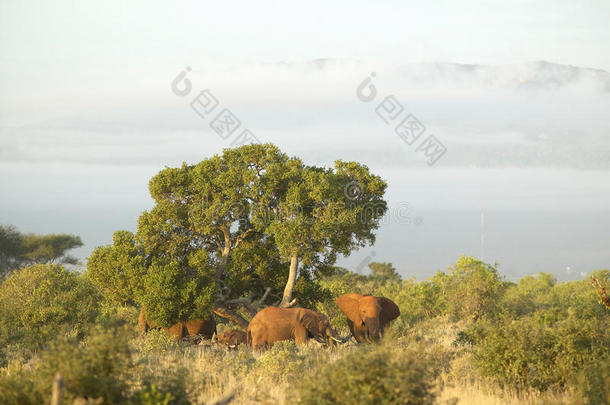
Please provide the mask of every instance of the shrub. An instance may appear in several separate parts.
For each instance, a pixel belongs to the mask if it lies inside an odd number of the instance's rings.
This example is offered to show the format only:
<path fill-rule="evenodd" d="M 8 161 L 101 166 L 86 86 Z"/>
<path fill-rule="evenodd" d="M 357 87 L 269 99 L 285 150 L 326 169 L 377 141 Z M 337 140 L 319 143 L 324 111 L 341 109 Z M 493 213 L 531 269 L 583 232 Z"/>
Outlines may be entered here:
<path fill-rule="evenodd" d="M 138 325 L 139 309 L 133 306 L 128 306 L 116 305 L 104 300 L 100 306 L 100 312 L 96 322 L 98 325 L 102 325 L 107 328 L 125 327 L 127 330 L 132 332 L 131 337 L 135 338 L 138 334 Z"/>
<path fill-rule="evenodd" d="M 13 404 L 30 405 L 39 404 L 41 399 L 36 389 L 36 380 L 32 372 L 21 363 L 15 362 L 0 371 L 0 404 Z"/>
<path fill-rule="evenodd" d="M 298 389 L 298 403 L 303 404 L 335 403 L 340 404 L 364 403 L 387 404 L 432 404 L 436 396 L 434 390 L 437 371 L 428 365 L 423 354 L 411 351 L 395 351 L 387 347 L 358 347 L 350 353 L 334 362 L 325 364 L 303 380 Z"/>
<path fill-rule="evenodd" d="M 610 403 L 610 361 L 605 361 L 596 361 L 589 364 L 578 374 L 574 382 L 577 394 L 581 397 L 587 399 L 587 404 L 606 404 Z"/>
<path fill-rule="evenodd" d="M 14 272 L 0 285 L 0 342 L 9 343 L 17 341 L 33 348 L 43 347 L 53 337 L 64 334 L 81 337 L 93 321 L 97 314 L 97 303 L 99 299 L 96 289 L 81 275 L 67 270 L 61 265 L 41 264 L 24 268 Z"/>
<path fill-rule="evenodd" d="M 112 330 L 107 331 L 96 329 L 87 339 L 80 343 L 72 339 L 60 339 L 52 344 L 49 350 L 43 354 L 39 372 L 39 376 L 43 393 L 51 393 L 51 383 L 57 370 L 62 374 L 64 383 L 64 398 L 73 401 L 75 397 L 84 396 L 95 398 L 104 397 L 104 403 L 112 404 L 121 403 L 128 397 L 129 378 L 134 369 L 124 331 Z"/>
<path fill-rule="evenodd" d="M 135 393 L 132 398 L 133 405 L 183 405 L 191 404 L 188 398 L 188 391 L 186 385 L 189 380 L 189 373 L 187 369 L 183 367 L 170 368 L 161 373 L 154 373 L 146 372 L 143 377 L 143 388 Z"/>
<path fill-rule="evenodd" d="M 305 355 L 301 354 L 298 348 L 293 341 L 279 341 L 274 344 L 272 348 L 260 356 L 257 362 L 257 366 L 264 370 L 266 374 L 271 375 L 278 380 L 289 376 L 293 374 L 302 373 L 304 370 Z"/>
<path fill-rule="evenodd" d="M 499 385 L 519 390 L 531 388 L 542 391 L 552 388 L 565 388 L 585 366 L 602 361 L 610 361 L 610 356 L 607 349 L 610 345 L 610 336 L 608 332 L 608 322 L 600 322 L 594 319 L 588 321 L 572 316 L 549 327 L 541 318 L 531 317 L 510 321 L 503 324 L 492 324 L 478 331 L 473 359 L 476 366 L 483 374 Z"/>
<path fill-rule="evenodd" d="M 153 329 L 148 331 L 145 335 L 140 338 L 134 340 L 133 344 L 139 352 L 145 355 L 151 353 L 158 353 L 166 351 L 169 349 L 174 349 L 179 347 L 179 345 L 174 338 L 170 337 L 167 332 L 160 329 Z"/>
<path fill-rule="evenodd" d="M 486 315 L 492 314 L 496 308 L 498 302 L 501 298 L 505 287 L 499 276 L 496 267 L 489 265 L 471 257 L 463 256 L 449 269 L 448 275 L 439 272 L 434 279 L 436 283 L 441 285 L 445 293 L 448 313 L 459 319 L 470 319 L 475 321 Z"/>
<path fill-rule="evenodd" d="M 543 273 L 539 273 L 537 277 L 525 276 L 515 285 L 510 286 L 507 290 L 502 300 L 502 305 L 507 312 L 514 316 L 521 316 L 529 314 L 541 309 L 547 309 L 550 303 L 547 297 L 551 294 L 556 281 L 550 274 Z"/>
<path fill-rule="evenodd" d="M 85 396 L 93 398 L 103 397 L 105 404 L 123 403 L 129 396 L 129 377 L 133 371 L 133 365 L 124 335 L 121 331 L 104 331 L 97 329 L 88 338 L 81 342 L 71 336 L 54 340 L 48 349 L 27 363 L 16 361 L 9 363 L 8 367 L 0 371 L 0 404 L 39 404 L 48 402 L 55 374 L 59 371 L 63 378 L 63 388 L 62 398 L 67 403 L 72 403 L 75 398 Z"/>
<path fill-rule="evenodd" d="M 157 389 L 156 385 L 152 385 L 137 392 L 134 397 L 130 403 L 132 405 L 170 405 L 174 399 L 173 395 L 169 392 L 162 392 Z"/>

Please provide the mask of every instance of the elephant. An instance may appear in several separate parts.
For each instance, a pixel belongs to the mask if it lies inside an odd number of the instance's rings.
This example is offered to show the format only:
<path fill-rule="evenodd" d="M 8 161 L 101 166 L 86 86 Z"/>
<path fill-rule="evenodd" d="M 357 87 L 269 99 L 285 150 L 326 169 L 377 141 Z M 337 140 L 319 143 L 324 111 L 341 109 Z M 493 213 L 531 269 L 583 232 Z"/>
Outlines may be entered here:
<path fill-rule="evenodd" d="M 233 329 L 229 329 L 224 331 L 217 335 L 216 342 L 227 346 L 232 348 L 237 346 L 241 344 L 247 344 L 247 335 L 245 331 Z"/>
<path fill-rule="evenodd" d="M 349 328 L 352 334 L 358 343 L 364 343 L 374 341 L 378 341 L 391 321 L 395 319 L 400 315 L 400 311 L 397 305 L 390 299 L 383 297 L 376 297 L 369 295 L 364 295 L 353 293 L 349 293 L 339 296 L 336 300 L 337 305 L 346 316 Z"/>
<path fill-rule="evenodd" d="M 200 336 L 207 339 L 211 339 L 216 332 L 216 322 L 211 318 L 206 320 L 196 319 L 187 321 L 179 322 L 167 328 L 160 328 L 164 331 L 171 337 L 178 341 L 184 338 Z M 156 328 L 146 317 L 143 308 L 140 311 L 138 321 L 138 329 L 141 334 L 145 334 L 148 330 Z"/>
<path fill-rule="evenodd" d="M 332 345 L 336 342 L 343 343 L 338 338 L 325 315 L 316 312 L 305 308 L 287 308 L 269 307 L 262 310 L 255 315 L 250 322 L 247 329 L 247 344 L 254 349 L 263 349 L 272 346 L 275 342 L 285 340 L 294 340 L 297 345 L 305 344 L 311 338 L 323 343 L 328 343 Z"/>

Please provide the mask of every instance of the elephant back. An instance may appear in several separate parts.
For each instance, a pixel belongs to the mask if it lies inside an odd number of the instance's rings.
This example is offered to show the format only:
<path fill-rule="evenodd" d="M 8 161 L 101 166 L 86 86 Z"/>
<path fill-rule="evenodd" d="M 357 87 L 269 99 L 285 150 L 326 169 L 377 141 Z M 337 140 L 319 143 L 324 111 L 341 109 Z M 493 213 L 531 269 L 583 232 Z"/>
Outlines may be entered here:
<path fill-rule="evenodd" d="M 212 319 L 201 320 L 200 318 L 195 320 L 191 320 L 184 323 L 188 336 L 200 335 L 207 339 L 211 339 L 216 332 L 216 322 Z"/>

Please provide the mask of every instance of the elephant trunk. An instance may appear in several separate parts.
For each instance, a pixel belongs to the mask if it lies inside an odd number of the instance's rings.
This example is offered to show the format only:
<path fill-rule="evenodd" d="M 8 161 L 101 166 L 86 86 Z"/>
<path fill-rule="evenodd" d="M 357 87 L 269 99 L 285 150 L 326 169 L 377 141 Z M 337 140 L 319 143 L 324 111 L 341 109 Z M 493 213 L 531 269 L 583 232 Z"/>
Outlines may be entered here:
<path fill-rule="evenodd" d="M 328 342 L 329 346 L 334 346 L 338 343 L 344 343 L 338 336 L 334 330 L 330 327 L 326 329 L 326 335 L 328 339 Z"/>

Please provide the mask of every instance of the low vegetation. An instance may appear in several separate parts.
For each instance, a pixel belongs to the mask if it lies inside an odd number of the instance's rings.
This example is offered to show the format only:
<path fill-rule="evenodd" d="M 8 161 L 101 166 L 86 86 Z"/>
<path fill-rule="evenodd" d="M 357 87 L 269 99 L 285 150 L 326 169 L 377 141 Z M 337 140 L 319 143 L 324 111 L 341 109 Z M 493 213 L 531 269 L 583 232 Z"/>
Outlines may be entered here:
<path fill-rule="evenodd" d="M 521 279 L 517 284 L 503 281 L 495 268 L 465 256 L 448 269 L 425 281 L 403 280 L 378 270 L 368 277 L 338 268 L 319 282 L 333 296 L 345 291 L 368 292 L 392 297 L 403 312 L 379 345 L 356 345 L 353 341 L 331 349 L 314 342 L 298 347 L 292 342 L 282 342 L 262 354 L 243 346 L 234 351 L 220 345 L 193 345 L 173 340 L 157 329 L 140 338 L 136 331 L 137 307 L 105 304 L 86 275 L 77 274 L 57 265 L 38 265 L 17 270 L 0 285 L 1 339 L 0 403 L 36 404 L 48 402 L 54 374 L 59 370 L 64 376 L 64 399 L 70 401 L 78 397 L 103 398 L 106 403 L 161 404 L 205 403 L 234 392 L 234 403 L 352 403 L 356 401 L 382 403 L 541 403 L 601 404 L 610 402 L 610 333 L 610 313 L 589 280 L 557 283 L 549 273 Z M 317 309 L 326 313 L 342 335 L 348 334 L 347 324 L 330 297 L 317 301 Z M 604 270 L 591 273 L 602 286 L 610 285 L 610 271 Z M 469 297 L 448 305 L 459 291 Z M 464 308 L 484 308 L 477 317 Z M 235 326 L 229 323 L 220 323 L 219 330 Z"/>

